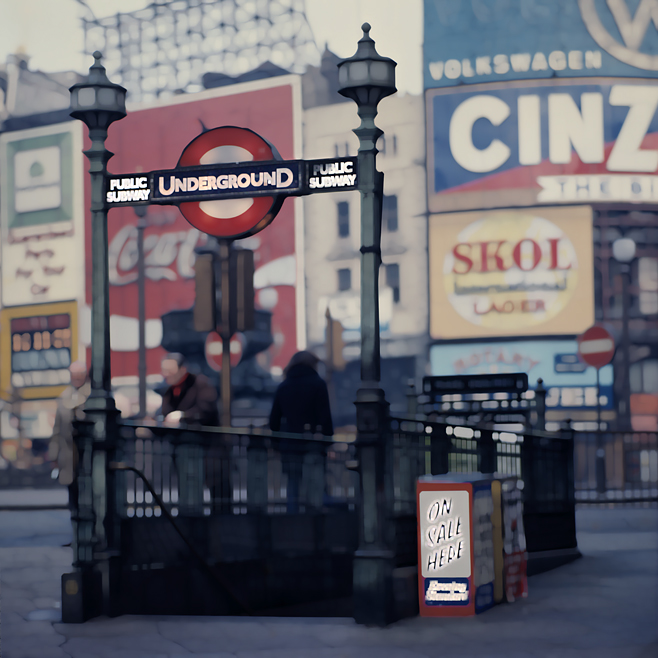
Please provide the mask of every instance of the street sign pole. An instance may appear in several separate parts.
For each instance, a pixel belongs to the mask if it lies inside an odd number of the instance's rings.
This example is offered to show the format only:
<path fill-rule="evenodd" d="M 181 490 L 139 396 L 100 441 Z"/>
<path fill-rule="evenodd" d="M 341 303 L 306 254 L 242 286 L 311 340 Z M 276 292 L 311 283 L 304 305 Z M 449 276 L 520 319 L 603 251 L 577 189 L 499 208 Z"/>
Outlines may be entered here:
<path fill-rule="evenodd" d="M 596 379 L 597 401 L 597 432 L 601 432 L 602 428 L 601 427 L 601 405 L 600 400 L 601 396 L 600 381 L 600 368 L 596 368 Z"/>
<path fill-rule="evenodd" d="M 221 283 L 221 307 L 220 334 L 222 341 L 221 400 L 222 410 L 220 420 L 222 427 L 231 427 L 231 375 L 230 352 L 231 326 L 230 309 L 230 260 L 232 240 L 221 240 L 220 245 Z"/>

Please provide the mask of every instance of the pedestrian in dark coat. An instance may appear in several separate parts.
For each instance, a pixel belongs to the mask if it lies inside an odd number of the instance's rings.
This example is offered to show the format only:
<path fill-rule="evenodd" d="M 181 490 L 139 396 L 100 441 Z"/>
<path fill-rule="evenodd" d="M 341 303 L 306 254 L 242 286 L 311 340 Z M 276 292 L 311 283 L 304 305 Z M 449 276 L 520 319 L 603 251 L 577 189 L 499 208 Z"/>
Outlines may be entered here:
<path fill-rule="evenodd" d="M 319 432 L 327 436 L 334 435 L 327 386 L 316 370 L 319 360 L 313 353 L 302 351 L 295 354 L 284 371 L 285 379 L 279 386 L 276 392 L 270 416 L 270 430 L 294 433 Z"/>
<path fill-rule="evenodd" d="M 217 391 L 205 376 L 191 374 L 187 369 L 183 355 L 176 353 L 171 353 L 163 358 L 161 365 L 164 378 L 169 387 L 163 395 L 162 413 L 166 421 L 179 421 L 188 425 L 198 424 L 205 426 L 218 426 Z"/>
<path fill-rule="evenodd" d="M 291 433 L 320 432 L 327 436 L 334 435 L 327 386 L 315 369 L 319 360 L 313 353 L 302 351 L 295 354 L 284 371 L 285 378 L 276 391 L 269 422 L 271 430 Z M 282 469 L 287 478 L 286 492 L 288 513 L 297 513 L 299 509 L 300 487 L 302 479 L 305 454 L 309 447 L 308 442 L 291 440 L 279 440 L 278 446 L 281 454 Z M 324 467 L 314 476 L 324 479 Z"/>

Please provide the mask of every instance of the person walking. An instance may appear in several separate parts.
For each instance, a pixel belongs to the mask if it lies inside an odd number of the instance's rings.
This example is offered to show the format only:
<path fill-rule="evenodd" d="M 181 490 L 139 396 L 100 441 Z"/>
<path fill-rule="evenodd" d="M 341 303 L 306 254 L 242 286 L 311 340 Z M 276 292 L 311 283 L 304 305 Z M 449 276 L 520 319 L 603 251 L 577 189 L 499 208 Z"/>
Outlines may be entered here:
<path fill-rule="evenodd" d="M 48 458 L 56 463 L 58 470 L 58 481 L 69 488 L 69 507 L 72 513 L 77 510 L 78 493 L 77 474 L 78 453 L 73 436 L 73 421 L 83 419 L 84 415 L 83 408 L 91 392 L 91 386 L 88 380 L 88 371 L 85 363 L 79 361 L 69 365 L 70 385 L 66 387 L 58 399 L 56 416 L 48 452 Z"/>
<path fill-rule="evenodd" d="M 327 385 L 317 372 L 318 357 L 307 351 L 301 351 L 294 354 L 284 371 L 284 380 L 277 389 L 270 414 L 269 425 L 271 430 L 294 433 L 319 432 L 326 436 L 333 436 L 333 429 Z"/>
<path fill-rule="evenodd" d="M 294 354 L 284 371 L 284 380 L 276 390 L 268 424 L 272 431 L 299 433 L 313 432 L 329 436 L 333 436 L 333 427 L 327 385 L 317 372 L 318 357 L 307 351 L 301 351 Z M 283 472 L 287 475 L 287 513 L 297 513 L 299 508 L 300 488 L 303 470 L 303 462 L 302 445 L 292 440 L 280 440 L 280 446 Z M 320 470 L 324 479 L 324 467 Z"/>

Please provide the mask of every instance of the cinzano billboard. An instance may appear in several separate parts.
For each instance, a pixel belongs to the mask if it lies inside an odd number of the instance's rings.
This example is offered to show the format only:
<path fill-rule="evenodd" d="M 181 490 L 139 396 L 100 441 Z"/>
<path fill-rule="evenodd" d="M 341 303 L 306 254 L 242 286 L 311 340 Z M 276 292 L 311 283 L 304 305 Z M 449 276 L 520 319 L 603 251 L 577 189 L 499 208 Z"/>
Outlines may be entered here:
<path fill-rule="evenodd" d="M 529 84 L 520 82 L 472 86 L 459 91 L 448 89 L 428 91 L 426 96 L 428 127 L 428 191 L 430 212 L 543 204 L 620 202 L 641 203 L 658 203 L 658 87 L 637 81 L 616 79 L 600 82 L 557 80 Z"/>

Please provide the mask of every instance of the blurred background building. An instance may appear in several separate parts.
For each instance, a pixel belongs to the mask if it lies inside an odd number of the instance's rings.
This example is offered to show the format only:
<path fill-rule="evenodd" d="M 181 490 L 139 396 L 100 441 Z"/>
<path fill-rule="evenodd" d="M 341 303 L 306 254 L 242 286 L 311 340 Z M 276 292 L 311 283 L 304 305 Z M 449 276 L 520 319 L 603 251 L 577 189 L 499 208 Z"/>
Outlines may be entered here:
<path fill-rule="evenodd" d="M 394 411 L 403 412 L 407 382 L 423 376 L 522 371 L 546 385 L 549 428 L 571 417 L 583 428 L 595 426 L 597 401 L 595 372 L 578 361 L 576 337 L 595 322 L 606 322 L 620 345 L 613 364 L 601 369 L 601 403 L 605 425 L 658 428 L 658 87 L 658 30 L 629 0 L 626 12 L 598 2 L 455 3 L 448 0 L 424 1 L 424 96 L 396 95 L 382 103 L 378 121 L 385 133 L 377 162 L 385 174 L 380 288 L 383 386 Z M 251 128 L 272 142 L 285 159 L 356 155 L 354 106 L 337 94 L 336 55 L 313 40 L 302 1 L 258 3 L 157 0 L 146 9 L 102 18 L 84 13 L 86 51 L 103 50 L 109 77 L 129 88 L 129 115 L 110 131 L 111 172 L 135 172 L 175 166 L 183 147 L 204 129 L 230 124 Z M 0 68 L 0 256 L 1 260 L 0 341 L 1 434 L 14 459 L 24 449 L 18 438 L 45 442 L 51 431 L 56 398 L 66 384 L 67 362 L 85 357 L 90 342 L 89 192 L 82 152 L 86 139 L 80 125 L 68 117 L 69 87 L 81 78 L 76 72 L 46 73 L 30 69 L 28 54 L 16 54 Z M 342 324 L 342 367 L 331 374 L 337 427 L 354 423 L 353 401 L 359 375 L 359 206 L 357 193 L 334 193 L 287 201 L 273 225 L 240 245 L 255 251 L 258 328 L 240 338 L 243 358 L 234 370 L 236 422 L 263 422 L 285 363 L 297 349 L 309 348 L 326 357 L 326 311 Z M 159 407 L 160 357 L 168 350 L 185 351 L 195 369 L 217 378 L 204 336 L 192 332 L 194 250 L 206 241 L 174 208 L 152 206 L 144 218 L 148 411 Z M 137 214 L 131 209 L 114 209 L 109 220 L 113 381 L 124 416 L 138 412 Z M 637 247 L 627 263 L 614 259 L 612 244 L 621 237 L 632 239 Z"/>
<path fill-rule="evenodd" d="M 637 1 L 608 2 L 560 0 L 551 2 L 465 3 L 424 2 L 424 76 L 427 120 L 428 174 L 431 368 L 434 375 L 525 370 L 533 382 L 541 376 L 547 388 L 549 428 L 569 417 L 582 429 L 596 427 L 595 370 L 577 361 L 575 337 L 596 321 L 608 324 L 619 346 L 613 363 L 601 370 L 603 426 L 656 430 L 658 418 L 658 194 L 657 108 L 658 36 L 651 11 L 639 11 Z M 615 239 L 632 238 L 637 248 L 624 264 L 611 256 Z"/>

